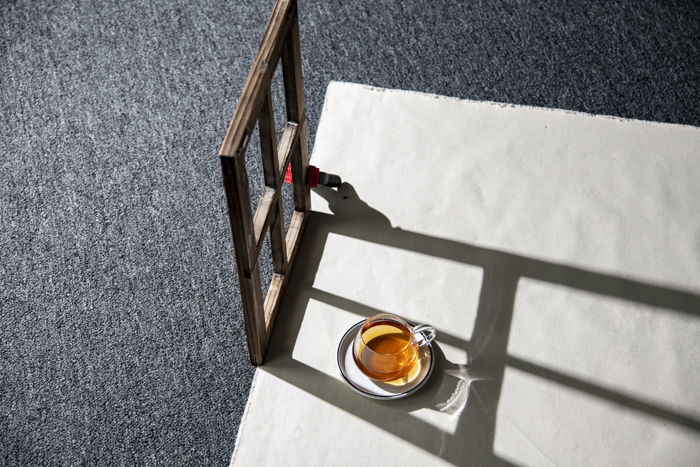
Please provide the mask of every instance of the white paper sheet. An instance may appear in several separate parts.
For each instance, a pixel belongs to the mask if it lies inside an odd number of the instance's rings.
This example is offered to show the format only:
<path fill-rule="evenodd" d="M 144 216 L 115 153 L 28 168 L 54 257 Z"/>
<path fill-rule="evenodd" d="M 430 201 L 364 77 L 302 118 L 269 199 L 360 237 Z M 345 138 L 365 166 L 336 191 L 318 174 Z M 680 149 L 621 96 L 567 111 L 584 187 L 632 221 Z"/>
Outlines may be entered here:
<path fill-rule="evenodd" d="M 314 210 L 280 312 L 266 364 L 258 370 L 231 464 L 235 465 L 697 465 L 700 453 L 700 130 L 693 127 L 627 120 L 554 110 L 470 101 L 342 83 L 330 83 L 311 163 L 350 182 L 339 190 L 318 189 L 312 199 Z M 338 340 L 349 326 L 378 311 L 398 312 L 411 320 L 433 324 L 438 330 L 438 366 L 429 386 L 405 400 L 382 402 L 361 397 L 343 384 L 334 360 Z"/>

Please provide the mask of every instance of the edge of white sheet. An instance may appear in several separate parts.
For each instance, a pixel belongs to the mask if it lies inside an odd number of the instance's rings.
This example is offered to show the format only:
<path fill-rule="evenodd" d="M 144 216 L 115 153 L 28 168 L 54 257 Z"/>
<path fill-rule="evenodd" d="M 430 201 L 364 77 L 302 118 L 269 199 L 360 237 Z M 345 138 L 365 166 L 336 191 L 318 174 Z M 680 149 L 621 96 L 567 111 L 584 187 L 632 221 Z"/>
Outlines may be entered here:
<path fill-rule="evenodd" d="M 374 92 L 396 94 L 409 94 L 454 102 L 462 102 L 483 104 L 501 108 L 529 109 L 557 113 L 613 120 L 619 122 L 641 123 L 645 125 L 656 126 L 667 128 L 677 128 L 690 129 L 700 132 L 700 128 L 688 125 L 676 124 L 624 118 L 615 116 L 590 114 L 583 112 L 503 103 L 484 101 L 478 101 L 445 96 L 408 90 L 397 90 L 377 87 L 369 85 L 348 83 L 347 82 L 331 81 L 329 85 L 323 107 L 323 111 L 319 125 L 319 133 L 323 127 L 324 116 L 327 110 L 329 94 L 335 90 L 340 90 L 346 86 L 358 86 Z M 252 399 L 249 395 L 236 439 L 236 444 L 231 459 L 231 465 L 233 465 L 239 450 L 239 442 L 249 415 Z M 256 370 L 249 394 L 253 394 L 257 386 L 260 369 Z M 329 213 L 327 206 L 316 203 L 314 209 Z M 315 146 L 314 155 L 319 147 Z M 310 162 L 314 162 L 313 156 Z"/>
<path fill-rule="evenodd" d="M 500 108 L 516 108 L 567 114 L 598 118 L 608 119 L 620 122 L 628 122 L 648 124 L 654 126 L 659 125 L 667 127 L 678 127 L 691 129 L 696 131 L 700 131 L 700 127 L 687 124 L 662 122 L 657 121 L 629 118 L 605 114 L 595 114 L 581 111 L 512 103 L 484 100 L 477 100 L 436 94 L 414 90 L 405 90 L 401 89 L 387 88 L 366 84 L 335 80 L 331 80 L 328 85 L 326 94 L 330 88 L 347 86 L 358 87 L 368 90 L 383 93 L 407 94 L 455 102 L 486 104 Z M 327 100 L 324 98 L 322 110 L 326 110 Z M 320 129 L 320 122 L 323 118 L 323 111 L 318 125 Z"/>

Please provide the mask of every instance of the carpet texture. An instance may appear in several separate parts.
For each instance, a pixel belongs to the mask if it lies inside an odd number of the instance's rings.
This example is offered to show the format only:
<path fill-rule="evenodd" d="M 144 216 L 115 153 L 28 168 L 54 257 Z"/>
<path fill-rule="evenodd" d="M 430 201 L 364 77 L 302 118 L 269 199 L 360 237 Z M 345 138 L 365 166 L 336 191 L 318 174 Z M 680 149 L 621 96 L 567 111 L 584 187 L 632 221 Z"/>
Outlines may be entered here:
<path fill-rule="evenodd" d="M 4 1 L 0 3 L 0 401 L 0 465 L 161 464 L 221 465 L 228 463 L 254 371 L 248 361 L 217 151 L 259 42 L 273 2 L 179 1 Z M 560 108 L 700 126 L 699 79 L 700 9 L 697 2 L 500 2 L 300 0 L 301 32 L 311 143 L 316 129 L 327 82 L 334 79 L 469 98 Z M 262 178 L 253 153 L 250 158 L 251 191 L 256 193 Z"/>

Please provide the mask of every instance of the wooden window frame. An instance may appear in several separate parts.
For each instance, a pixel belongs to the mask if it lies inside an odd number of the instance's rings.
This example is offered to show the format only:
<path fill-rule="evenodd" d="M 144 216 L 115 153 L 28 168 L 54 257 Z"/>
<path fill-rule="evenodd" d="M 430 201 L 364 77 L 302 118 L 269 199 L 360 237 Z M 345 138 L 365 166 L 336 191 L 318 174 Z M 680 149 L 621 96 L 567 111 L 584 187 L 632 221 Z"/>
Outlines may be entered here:
<path fill-rule="evenodd" d="M 299 246 L 310 209 L 310 190 L 305 184 L 305 176 L 308 165 L 307 136 L 297 5 L 295 0 L 277 0 L 257 54 L 219 152 L 234 246 L 250 360 L 254 366 L 262 364 L 285 286 Z M 265 183 L 256 211 L 253 216 L 245 159 L 246 148 L 257 121 L 258 125 Z M 286 121 L 280 141 L 276 142 L 275 128 L 271 96 L 271 80 L 280 59 L 282 64 L 286 110 Z M 267 295 L 263 301 L 258 259 L 264 238 L 269 229 L 274 271 Z M 286 168 L 291 162 L 294 196 L 294 212 L 289 226 L 285 234 L 283 202 L 281 194 Z"/>

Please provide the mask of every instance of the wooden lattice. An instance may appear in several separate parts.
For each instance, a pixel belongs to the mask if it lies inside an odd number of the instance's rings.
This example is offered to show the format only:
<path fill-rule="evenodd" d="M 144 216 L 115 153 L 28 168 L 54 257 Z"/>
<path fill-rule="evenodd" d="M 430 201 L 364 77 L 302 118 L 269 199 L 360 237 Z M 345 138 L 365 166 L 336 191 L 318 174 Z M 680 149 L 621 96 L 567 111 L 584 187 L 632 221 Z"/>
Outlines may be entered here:
<path fill-rule="evenodd" d="M 295 0 L 277 0 L 263 39 L 219 152 L 232 232 L 243 307 L 245 326 L 251 361 L 254 365 L 262 364 L 283 291 L 301 239 L 310 208 L 310 193 L 303 180 L 308 166 L 307 137 L 297 6 Z M 265 185 L 257 208 L 253 216 L 245 160 L 246 147 L 257 121 L 258 124 Z M 282 65 L 287 119 L 279 144 L 276 139 L 271 96 L 271 80 L 280 58 Z M 258 259 L 264 237 L 269 228 L 274 272 L 267 295 L 263 301 Z M 295 208 L 289 227 L 285 233 L 281 190 L 287 165 L 291 163 L 292 168 Z"/>

